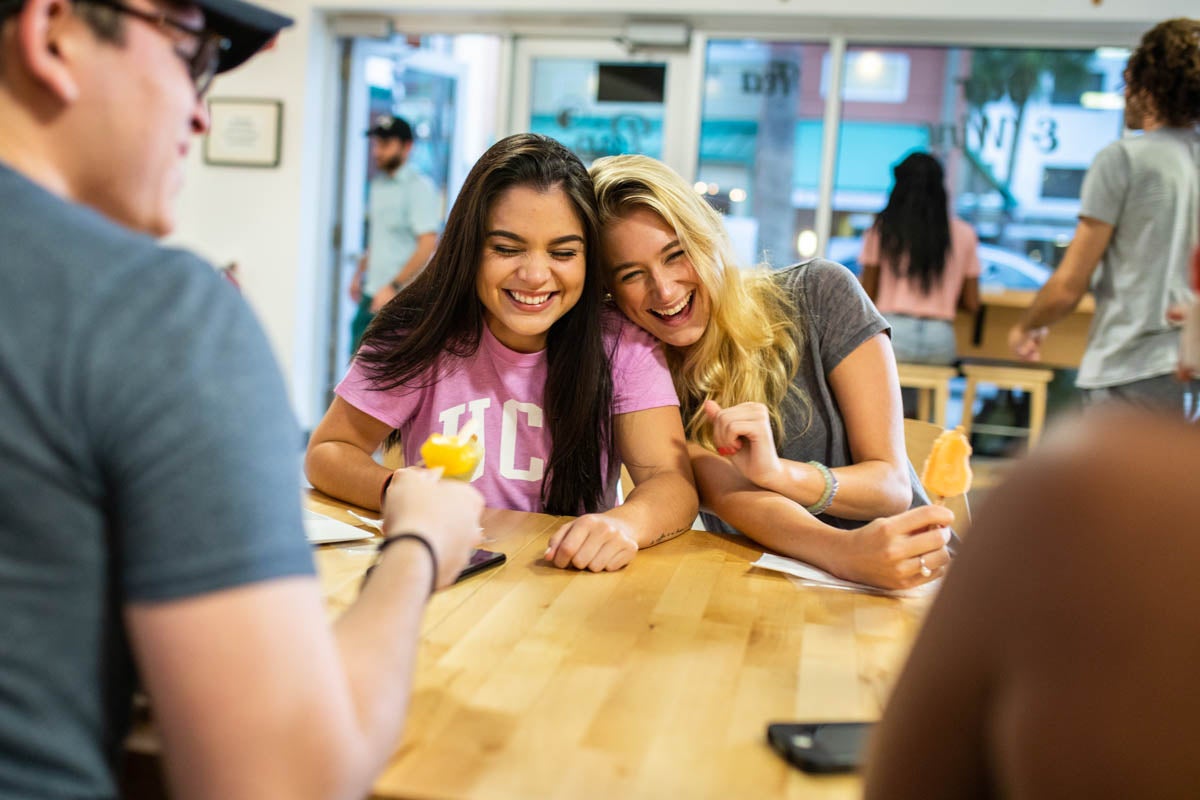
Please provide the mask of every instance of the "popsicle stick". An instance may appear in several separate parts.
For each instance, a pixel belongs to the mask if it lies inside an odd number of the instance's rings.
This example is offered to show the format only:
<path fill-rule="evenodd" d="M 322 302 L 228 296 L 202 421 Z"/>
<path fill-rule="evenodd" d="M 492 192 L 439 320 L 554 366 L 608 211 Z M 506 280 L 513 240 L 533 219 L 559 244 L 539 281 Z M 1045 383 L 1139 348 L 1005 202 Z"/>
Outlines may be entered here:
<path fill-rule="evenodd" d="M 459 430 L 456 436 L 461 441 L 476 437 L 478 433 L 478 422 L 476 417 L 472 416 Z"/>

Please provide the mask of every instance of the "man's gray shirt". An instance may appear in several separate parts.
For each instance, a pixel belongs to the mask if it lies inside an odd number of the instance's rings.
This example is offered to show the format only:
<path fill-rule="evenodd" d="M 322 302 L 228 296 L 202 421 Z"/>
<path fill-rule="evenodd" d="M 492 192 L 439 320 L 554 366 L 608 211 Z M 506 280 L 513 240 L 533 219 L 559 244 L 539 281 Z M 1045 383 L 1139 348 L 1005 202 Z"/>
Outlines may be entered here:
<path fill-rule="evenodd" d="M 1200 135 L 1191 129 L 1161 129 L 1125 138 L 1106 146 L 1097 156 L 1086 175 L 1082 188 L 1080 214 L 1114 226 L 1113 235 L 1091 284 L 1096 306 L 1086 351 L 1078 373 L 1077 386 L 1087 389 L 1124 384 L 1173 372 L 1178 358 L 1179 331 L 1165 321 L 1168 307 L 1189 301 L 1188 268 L 1190 257 L 1200 235 Z"/>
<path fill-rule="evenodd" d="M 235 289 L 195 256 L 166 248 L 50 193 L 0 164 L 0 524 L 0 798 L 115 797 L 114 766 L 127 727 L 135 672 L 122 610 L 131 603 L 161 603 L 282 576 L 313 573 L 312 556 L 303 536 L 299 502 L 299 433 L 289 410 L 282 380 L 261 329 Z"/>

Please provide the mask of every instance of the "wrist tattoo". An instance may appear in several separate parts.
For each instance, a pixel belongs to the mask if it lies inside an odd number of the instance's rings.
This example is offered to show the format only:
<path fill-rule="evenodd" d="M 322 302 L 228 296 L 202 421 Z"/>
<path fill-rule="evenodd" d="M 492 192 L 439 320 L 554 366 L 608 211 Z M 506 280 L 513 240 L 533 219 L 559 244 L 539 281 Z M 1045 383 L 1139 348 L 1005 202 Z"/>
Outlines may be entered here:
<path fill-rule="evenodd" d="M 690 530 L 690 527 L 685 527 L 662 534 L 652 541 L 649 546 L 653 546 L 681 535 Z"/>

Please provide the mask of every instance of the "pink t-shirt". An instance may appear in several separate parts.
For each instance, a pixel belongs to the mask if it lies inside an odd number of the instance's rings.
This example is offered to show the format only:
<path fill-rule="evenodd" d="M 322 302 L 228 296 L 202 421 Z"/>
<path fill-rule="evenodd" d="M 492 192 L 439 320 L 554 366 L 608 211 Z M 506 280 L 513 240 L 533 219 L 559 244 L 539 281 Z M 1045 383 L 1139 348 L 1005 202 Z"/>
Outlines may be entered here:
<path fill-rule="evenodd" d="M 478 351 L 466 360 L 443 357 L 437 380 L 422 388 L 375 391 L 356 359 L 335 392 L 355 408 L 401 431 L 406 464 L 418 463 L 420 445 L 434 432 L 453 435 L 472 417 L 476 418 L 485 455 L 471 480 L 489 507 L 540 512 L 542 477 L 552 444 L 544 418 L 543 397 L 547 371 L 546 351 L 529 354 L 517 353 L 500 344 L 485 324 Z M 605 347 L 611 351 L 613 338 L 618 339 L 613 361 L 613 416 L 652 408 L 680 405 L 661 346 L 654 338 L 616 312 L 608 312 L 616 332 L 605 335 Z M 615 506 L 615 482 L 605 485 L 606 507 Z"/>
<path fill-rule="evenodd" d="M 878 230 L 870 227 L 864 236 L 859 261 L 861 265 L 878 265 L 880 270 L 879 284 L 875 305 L 884 314 L 903 314 L 909 316 L 953 320 L 964 280 L 981 275 L 977 251 L 978 239 L 972 227 L 963 220 L 954 217 L 950 218 L 950 247 L 941 281 L 933 286 L 929 294 L 922 293 L 919 280 L 896 276 L 890 263 L 884 263 L 881 259 Z M 902 273 L 907 267 L 907 255 L 900 265 Z"/>

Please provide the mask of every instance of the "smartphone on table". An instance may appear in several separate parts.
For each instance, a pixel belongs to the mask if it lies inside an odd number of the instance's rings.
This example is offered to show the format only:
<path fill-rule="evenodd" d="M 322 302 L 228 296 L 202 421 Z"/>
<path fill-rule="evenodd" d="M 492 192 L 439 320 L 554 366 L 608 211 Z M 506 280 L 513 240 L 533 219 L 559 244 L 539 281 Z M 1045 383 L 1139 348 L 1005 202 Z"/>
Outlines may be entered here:
<path fill-rule="evenodd" d="M 874 722 L 821 722 L 817 723 L 773 723 L 768 726 L 767 736 L 770 746 L 790 763 L 809 773 L 833 773 L 854 771 L 860 766 L 865 755 L 866 741 Z"/>
<path fill-rule="evenodd" d="M 482 549 L 475 549 L 472 554 L 465 568 L 461 571 L 456 580 L 456 583 L 474 574 L 504 563 L 507 558 L 504 553 L 490 551 Z"/>

